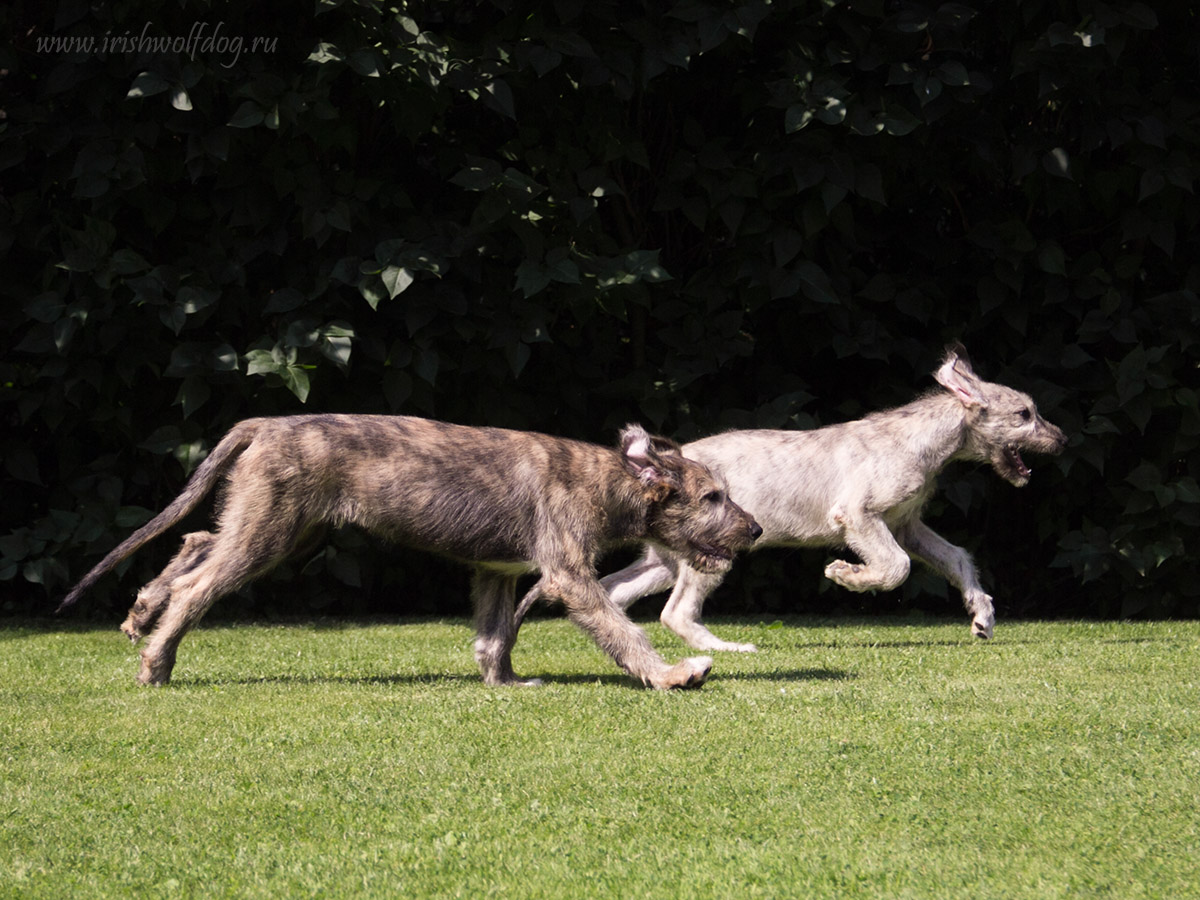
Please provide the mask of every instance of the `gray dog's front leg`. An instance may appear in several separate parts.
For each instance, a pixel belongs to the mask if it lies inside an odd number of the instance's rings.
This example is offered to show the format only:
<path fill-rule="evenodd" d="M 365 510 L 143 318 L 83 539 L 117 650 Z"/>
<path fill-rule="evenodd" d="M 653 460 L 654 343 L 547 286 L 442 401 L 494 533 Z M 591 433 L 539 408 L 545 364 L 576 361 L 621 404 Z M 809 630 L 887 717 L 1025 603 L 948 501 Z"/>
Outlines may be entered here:
<path fill-rule="evenodd" d="M 986 593 L 979 582 L 977 571 L 969 552 L 947 541 L 922 522 L 914 521 L 904 526 L 897 534 L 897 539 L 908 552 L 941 574 L 962 593 L 967 610 L 972 614 L 972 633 L 984 640 L 993 636 L 995 616 L 992 597 Z"/>

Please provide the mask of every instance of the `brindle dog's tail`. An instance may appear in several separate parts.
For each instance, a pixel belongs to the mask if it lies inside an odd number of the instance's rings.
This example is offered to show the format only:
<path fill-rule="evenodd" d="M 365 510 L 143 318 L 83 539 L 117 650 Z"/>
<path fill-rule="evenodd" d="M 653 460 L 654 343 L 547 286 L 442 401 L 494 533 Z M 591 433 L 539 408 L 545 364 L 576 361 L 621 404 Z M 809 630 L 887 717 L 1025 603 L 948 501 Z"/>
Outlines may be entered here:
<path fill-rule="evenodd" d="M 59 604 L 55 612 L 61 612 L 75 603 L 98 579 L 115 566 L 174 525 L 194 509 L 210 492 L 231 465 L 252 442 L 258 431 L 258 422 L 249 419 L 234 426 L 195 471 L 180 494 L 164 509 L 110 552 L 90 571 L 78 583 Z"/>

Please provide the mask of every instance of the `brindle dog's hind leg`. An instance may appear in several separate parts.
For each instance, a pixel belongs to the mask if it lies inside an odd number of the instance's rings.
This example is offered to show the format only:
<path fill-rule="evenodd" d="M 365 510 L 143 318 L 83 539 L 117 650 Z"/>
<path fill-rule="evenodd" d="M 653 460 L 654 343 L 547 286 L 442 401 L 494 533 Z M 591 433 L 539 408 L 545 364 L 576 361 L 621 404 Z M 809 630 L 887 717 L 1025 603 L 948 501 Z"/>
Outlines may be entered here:
<path fill-rule="evenodd" d="M 173 580 L 193 570 L 207 558 L 216 535 L 209 532 L 196 532 L 184 536 L 182 548 L 158 576 L 139 591 L 135 601 L 120 629 L 135 643 L 153 626 L 170 601 Z"/>
<path fill-rule="evenodd" d="M 536 685 L 542 683 L 537 679 L 526 681 L 518 678 L 514 673 L 511 660 L 511 652 L 516 640 L 519 621 L 514 614 L 514 604 L 517 576 L 476 567 L 472 575 L 471 591 L 477 634 L 475 645 L 475 655 L 486 685 Z"/>
<path fill-rule="evenodd" d="M 168 585 L 169 599 L 159 615 L 157 626 L 141 652 L 142 662 L 138 677 L 140 683 L 160 685 L 169 681 L 180 641 L 219 598 L 233 591 L 251 579 L 269 570 L 290 554 L 298 540 L 307 530 L 298 508 L 279 502 L 273 506 L 260 502 L 256 496 L 237 496 L 232 494 L 223 513 L 219 530 L 205 539 L 206 551 L 197 554 L 188 570 L 176 575 Z M 164 582 L 165 573 L 155 583 Z"/>

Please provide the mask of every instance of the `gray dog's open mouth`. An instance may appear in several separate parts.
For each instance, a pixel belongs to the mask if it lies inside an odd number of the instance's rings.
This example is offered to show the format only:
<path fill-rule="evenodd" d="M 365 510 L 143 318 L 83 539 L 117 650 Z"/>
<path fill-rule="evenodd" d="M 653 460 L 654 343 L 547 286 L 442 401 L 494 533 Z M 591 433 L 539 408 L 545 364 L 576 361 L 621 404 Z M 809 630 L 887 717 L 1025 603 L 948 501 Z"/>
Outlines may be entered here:
<path fill-rule="evenodd" d="M 709 545 L 693 543 L 690 548 L 691 551 L 688 558 L 689 563 L 694 569 L 707 574 L 712 574 L 724 572 L 731 568 L 733 556 L 732 552 Z"/>
<path fill-rule="evenodd" d="M 1013 445 L 1004 447 L 1003 456 L 1005 465 L 1008 470 L 1008 477 L 1010 481 L 1025 483 L 1032 474 L 1030 469 L 1024 462 L 1017 447 Z"/>

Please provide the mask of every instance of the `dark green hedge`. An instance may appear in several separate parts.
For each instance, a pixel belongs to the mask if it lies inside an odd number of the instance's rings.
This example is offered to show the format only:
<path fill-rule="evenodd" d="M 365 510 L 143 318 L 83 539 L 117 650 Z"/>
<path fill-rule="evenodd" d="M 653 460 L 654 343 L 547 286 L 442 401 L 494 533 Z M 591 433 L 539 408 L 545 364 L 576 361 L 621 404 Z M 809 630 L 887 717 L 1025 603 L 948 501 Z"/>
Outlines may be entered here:
<path fill-rule="evenodd" d="M 632 419 L 682 439 L 733 426 L 811 427 L 905 400 L 927 387 L 943 345 L 963 339 L 983 374 L 1031 390 L 1045 414 L 1073 436 L 1066 455 L 1041 464 L 1023 492 L 967 465 L 950 470 L 930 516 L 949 537 L 976 550 L 1003 615 L 1196 615 L 1200 356 L 1196 167 L 1200 157 L 1200 20 L 1185 4 L 1074 2 L 603 2 L 318 2 L 310 15 L 289 4 L 15 2 L 2 8 L 0 168 L 3 504 L 0 508 L 0 608 L 39 612 L 131 529 L 171 498 L 204 452 L 240 417 L 310 410 L 399 412 L 541 430 L 607 442 Z M 465 581 L 425 558 L 393 553 L 346 533 L 315 558 L 248 594 L 251 609 L 462 610 Z M 716 611 L 956 609 L 943 584 L 922 574 L 894 596 L 861 597 L 821 585 L 819 553 L 756 554 L 712 602 Z M 174 549 L 165 539 L 95 591 L 92 610 L 116 608 Z"/>

